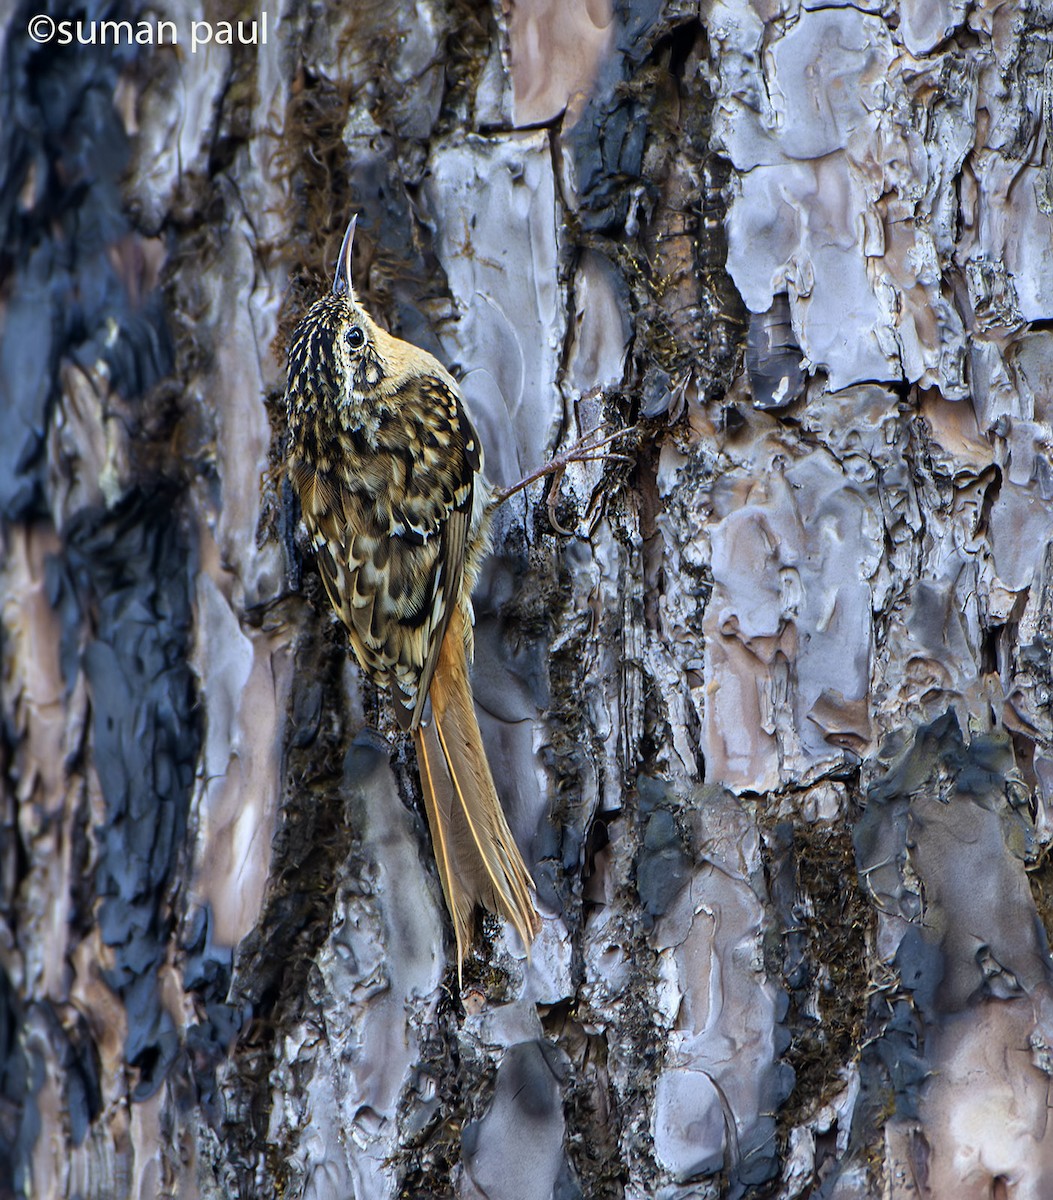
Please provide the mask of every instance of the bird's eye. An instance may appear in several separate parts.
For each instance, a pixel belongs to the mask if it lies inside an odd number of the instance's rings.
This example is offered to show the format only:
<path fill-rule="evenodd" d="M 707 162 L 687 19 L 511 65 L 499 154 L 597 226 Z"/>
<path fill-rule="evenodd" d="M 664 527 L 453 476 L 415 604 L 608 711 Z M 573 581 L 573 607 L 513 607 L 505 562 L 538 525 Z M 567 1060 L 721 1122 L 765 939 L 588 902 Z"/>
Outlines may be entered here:
<path fill-rule="evenodd" d="M 366 338 L 364 331 L 356 326 L 352 326 L 346 334 L 346 340 L 349 347 L 353 350 L 359 349 L 365 344 Z"/>

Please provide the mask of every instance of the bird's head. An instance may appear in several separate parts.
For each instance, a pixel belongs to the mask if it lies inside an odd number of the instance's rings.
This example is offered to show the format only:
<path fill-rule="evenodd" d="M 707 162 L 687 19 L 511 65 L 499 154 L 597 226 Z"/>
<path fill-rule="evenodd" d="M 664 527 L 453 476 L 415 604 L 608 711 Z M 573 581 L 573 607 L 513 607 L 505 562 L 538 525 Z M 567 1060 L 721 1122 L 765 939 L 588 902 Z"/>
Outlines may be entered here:
<path fill-rule="evenodd" d="M 347 427 L 374 425 L 378 408 L 391 404 L 420 378 L 436 378 L 456 393 L 458 388 L 452 376 L 429 352 L 393 336 L 376 324 L 354 294 L 351 272 L 352 247 L 357 218 L 351 219 L 342 243 L 331 291 L 313 304 L 298 325 L 290 342 L 286 398 L 291 420 L 313 411 L 320 416 L 319 406 Z"/>
<path fill-rule="evenodd" d="M 340 409 L 367 404 L 382 386 L 390 372 L 386 345 L 395 340 L 378 327 L 357 300 L 352 284 L 351 269 L 352 248 L 357 218 L 352 218 L 343 240 L 331 292 L 315 302 L 300 321 L 290 342 L 287 399 L 292 408 L 310 396 L 315 403 L 331 404 Z"/>

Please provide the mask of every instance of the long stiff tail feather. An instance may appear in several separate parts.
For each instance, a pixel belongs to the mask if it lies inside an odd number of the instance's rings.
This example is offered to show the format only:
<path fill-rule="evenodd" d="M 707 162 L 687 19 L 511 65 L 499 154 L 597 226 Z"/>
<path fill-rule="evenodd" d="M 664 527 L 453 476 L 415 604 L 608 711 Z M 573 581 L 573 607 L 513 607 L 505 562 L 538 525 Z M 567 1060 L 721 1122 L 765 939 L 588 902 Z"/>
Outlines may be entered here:
<path fill-rule="evenodd" d="M 511 921 L 527 950 L 540 925 L 529 893 L 533 885 L 509 828 L 495 788 L 475 714 L 468 672 L 461 613 L 455 609 L 442 645 L 430 689 L 432 713 L 430 721 L 414 730 L 422 788 L 442 886 L 454 925 L 459 970 L 471 934 L 473 911 L 478 904 Z"/>

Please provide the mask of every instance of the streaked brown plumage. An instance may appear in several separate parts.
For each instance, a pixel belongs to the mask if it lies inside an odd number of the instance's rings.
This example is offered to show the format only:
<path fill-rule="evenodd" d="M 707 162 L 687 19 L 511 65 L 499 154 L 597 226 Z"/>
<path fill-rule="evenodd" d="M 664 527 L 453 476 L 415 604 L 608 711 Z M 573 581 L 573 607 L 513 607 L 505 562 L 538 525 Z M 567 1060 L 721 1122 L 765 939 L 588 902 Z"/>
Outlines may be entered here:
<path fill-rule="evenodd" d="M 510 920 L 527 947 L 539 924 L 529 893 L 532 884 L 501 810 L 475 716 L 467 667 L 473 652 L 471 592 L 488 545 L 487 488 L 479 439 L 463 407 L 456 381 L 432 355 L 379 329 L 355 298 L 351 284 L 352 221 L 344 238 L 332 293 L 313 304 L 295 331 L 290 347 L 286 397 L 289 431 L 288 472 L 298 494 L 326 590 L 347 631 L 359 664 L 378 684 L 390 687 L 399 724 L 414 735 L 424 797 L 443 889 L 453 920 L 460 965 L 477 903 Z"/>

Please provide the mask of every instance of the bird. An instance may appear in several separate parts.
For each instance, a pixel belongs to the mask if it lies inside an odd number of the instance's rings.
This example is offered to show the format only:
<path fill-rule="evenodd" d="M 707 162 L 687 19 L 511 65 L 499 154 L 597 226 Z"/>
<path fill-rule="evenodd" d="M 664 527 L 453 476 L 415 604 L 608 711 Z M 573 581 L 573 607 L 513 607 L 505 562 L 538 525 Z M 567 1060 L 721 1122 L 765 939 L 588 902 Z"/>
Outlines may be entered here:
<path fill-rule="evenodd" d="M 355 294 L 350 270 L 357 216 L 350 220 L 341 246 L 331 291 L 309 306 L 289 341 L 286 393 L 287 439 L 285 469 L 297 496 L 325 589 L 363 672 L 390 693 L 398 726 L 412 735 L 440 881 L 454 929 L 459 977 L 479 906 L 509 920 L 528 952 L 541 926 L 530 894 L 534 885 L 511 832 L 498 797 L 475 712 L 469 670 L 473 655 L 472 590 L 489 547 L 490 488 L 484 473 L 483 449 L 453 376 L 432 354 L 392 335 L 375 322 Z"/>

